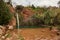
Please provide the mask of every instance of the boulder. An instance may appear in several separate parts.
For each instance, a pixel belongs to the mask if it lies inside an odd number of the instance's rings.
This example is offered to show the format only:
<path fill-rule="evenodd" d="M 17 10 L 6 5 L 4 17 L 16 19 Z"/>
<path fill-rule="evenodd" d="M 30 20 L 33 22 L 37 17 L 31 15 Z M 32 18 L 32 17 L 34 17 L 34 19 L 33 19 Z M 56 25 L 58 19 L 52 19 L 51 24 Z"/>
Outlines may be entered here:
<path fill-rule="evenodd" d="M 11 30 L 15 28 L 11 25 L 7 25 L 8 29 Z"/>

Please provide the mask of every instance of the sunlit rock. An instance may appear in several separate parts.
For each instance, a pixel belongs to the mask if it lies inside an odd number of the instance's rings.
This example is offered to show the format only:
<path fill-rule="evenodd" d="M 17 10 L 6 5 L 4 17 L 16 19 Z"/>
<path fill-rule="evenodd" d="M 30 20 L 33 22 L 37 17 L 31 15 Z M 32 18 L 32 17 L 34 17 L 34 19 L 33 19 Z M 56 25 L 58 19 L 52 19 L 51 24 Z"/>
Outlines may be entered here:
<path fill-rule="evenodd" d="M 0 26 L 0 35 L 3 35 L 5 32 L 5 27 L 4 26 Z"/>
<path fill-rule="evenodd" d="M 13 29 L 13 26 L 12 25 L 8 25 L 8 29 Z"/>

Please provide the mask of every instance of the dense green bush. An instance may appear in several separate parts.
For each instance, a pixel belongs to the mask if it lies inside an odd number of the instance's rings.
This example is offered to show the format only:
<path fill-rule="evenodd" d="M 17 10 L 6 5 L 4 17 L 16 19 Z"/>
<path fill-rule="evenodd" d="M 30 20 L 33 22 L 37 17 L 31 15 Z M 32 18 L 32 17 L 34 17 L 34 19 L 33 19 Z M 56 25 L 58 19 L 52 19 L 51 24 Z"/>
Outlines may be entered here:
<path fill-rule="evenodd" d="M 36 13 L 32 16 L 32 20 L 34 25 L 38 25 L 39 27 L 40 24 L 44 24 L 44 16 L 46 16 L 42 13 Z"/>
<path fill-rule="evenodd" d="M 60 21 L 58 20 L 59 18 L 58 18 L 59 16 L 55 14 L 56 13 L 49 10 L 46 10 L 42 13 L 36 13 L 32 16 L 33 20 L 33 24 L 35 25 L 39 25 L 37 24 L 42 25 L 54 25 L 54 21 L 56 20 L 56 22 L 57 24 L 57 21 Z M 54 18 L 57 16 L 58 19 Z"/>
<path fill-rule="evenodd" d="M 12 15 L 9 10 L 5 3 L 4 4 L 3 0 L 0 0 L 0 25 L 7 24 L 11 18 L 12 16 Z"/>
<path fill-rule="evenodd" d="M 45 25 L 49 25 L 50 23 L 50 19 L 51 19 L 48 11 L 47 13 L 46 11 L 44 19 L 44 23 Z"/>

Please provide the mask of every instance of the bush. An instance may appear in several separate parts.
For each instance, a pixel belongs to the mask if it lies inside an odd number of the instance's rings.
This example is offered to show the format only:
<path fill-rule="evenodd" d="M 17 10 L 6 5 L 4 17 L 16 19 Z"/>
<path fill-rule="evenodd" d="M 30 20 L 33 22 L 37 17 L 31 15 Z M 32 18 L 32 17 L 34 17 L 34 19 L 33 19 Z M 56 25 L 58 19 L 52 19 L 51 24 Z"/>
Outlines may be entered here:
<path fill-rule="evenodd" d="M 43 13 L 39 14 L 41 13 L 36 13 L 32 16 L 33 24 L 36 25 L 44 24 L 44 14 Z"/>
<path fill-rule="evenodd" d="M 51 20 L 51 18 L 49 14 L 49 11 L 47 11 L 43 14 L 45 14 L 44 20 L 44 24 L 47 25 L 49 25 Z"/>
<path fill-rule="evenodd" d="M 50 25 L 54 25 L 54 21 L 56 16 L 55 12 L 53 12 L 49 10 L 45 11 L 47 12 L 44 12 L 45 16 L 44 21 L 45 24 Z"/>
<path fill-rule="evenodd" d="M 55 18 L 55 24 L 56 24 L 60 25 L 60 14 L 59 12 Z"/>
<path fill-rule="evenodd" d="M 9 10 L 5 3 L 4 4 L 3 0 L 0 0 L 0 25 L 7 24 L 11 18 L 12 16 L 12 15 Z"/>

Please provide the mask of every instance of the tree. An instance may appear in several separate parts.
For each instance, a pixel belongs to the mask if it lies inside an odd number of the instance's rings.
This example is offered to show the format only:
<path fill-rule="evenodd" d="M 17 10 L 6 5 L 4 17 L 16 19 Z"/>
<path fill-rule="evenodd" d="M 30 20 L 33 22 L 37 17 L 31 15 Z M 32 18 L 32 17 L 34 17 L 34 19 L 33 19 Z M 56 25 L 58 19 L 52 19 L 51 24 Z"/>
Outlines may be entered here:
<path fill-rule="evenodd" d="M 9 1 L 7 2 L 6 3 L 11 5 L 12 7 L 12 3 L 11 0 L 7 0 Z"/>
<path fill-rule="evenodd" d="M 0 0 L 0 25 L 7 24 L 8 24 L 8 23 L 12 17 L 12 15 L 9 10 L 9 9 L 6 4 L 5 4 L 3 0 Z"/>
<path fill-rule="evenodd" d="M 35 9 L 35 7 L 32 3 L 32 8 Z"/>
<path fill-rule="evenodd" d="M 15 9 L 16 9 L 17 12 L 21 11 L 20 12 L 23 10 L 24 6 L 20 5 L 17 5 Z"/>
<path fill-rule="evenodd" d="M 60 9 L 60 0 L 58 3 Z"/>

